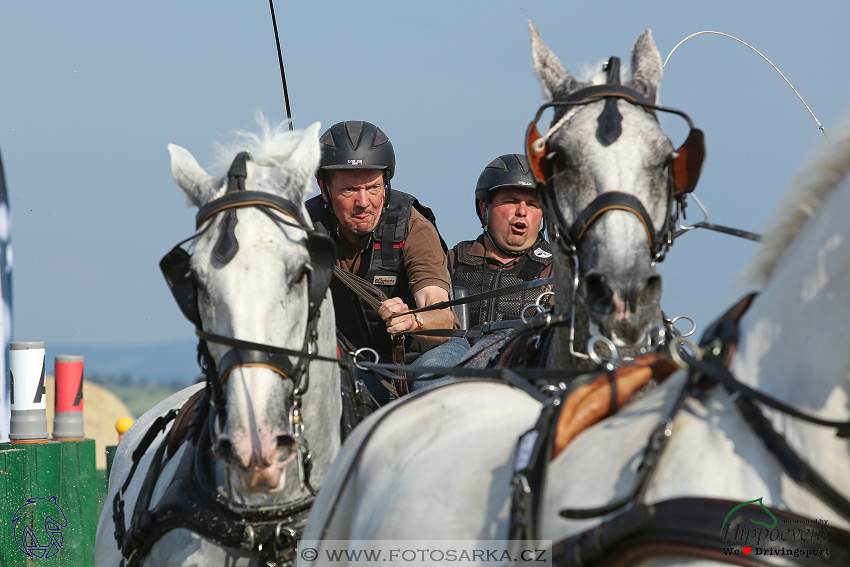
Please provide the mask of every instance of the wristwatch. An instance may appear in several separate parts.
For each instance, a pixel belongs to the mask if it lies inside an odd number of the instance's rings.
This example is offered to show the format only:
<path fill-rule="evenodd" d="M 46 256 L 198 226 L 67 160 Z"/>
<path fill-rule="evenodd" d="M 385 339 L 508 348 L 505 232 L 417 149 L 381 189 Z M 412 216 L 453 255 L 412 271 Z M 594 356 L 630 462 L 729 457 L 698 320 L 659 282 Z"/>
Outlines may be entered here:
<path fill-rule="evenodd" d="M 423 328 L 424 326 L 424 322 L 420 314 L 418 313 L 414 313 L 413 315 L 415 319 L 418 326 L 417 325 L 417 330 Z"/>

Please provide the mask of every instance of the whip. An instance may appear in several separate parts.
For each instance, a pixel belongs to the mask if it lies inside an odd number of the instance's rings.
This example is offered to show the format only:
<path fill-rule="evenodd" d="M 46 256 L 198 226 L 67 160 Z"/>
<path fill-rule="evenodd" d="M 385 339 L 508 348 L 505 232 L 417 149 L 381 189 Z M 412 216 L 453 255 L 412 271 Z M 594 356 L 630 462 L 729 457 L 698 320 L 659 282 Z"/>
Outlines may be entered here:
<path fill-rule="evenodd" d="M 283 90 L 290 132 L 293 130 L 293 125 L 289 99 L 282 56 L 278 31 L 275 16 L 273 4 L 273 0 L 269 0 L 272 20 L 275 35 L 280 68 L 281 73 Z"/>
<path fill-rule="evenodd" d="M 715 31 L 701 31 L 690 35 L 679 42 L 667 56 L 662 67 L 665 67 L 671 56 L 676 49 L 688 40 L 698 35 L 705 34 L 715 34 L 730 38 L 744 45 L 754 51 L 772 66 L 782 77 L 785 81 L 792 89 L 804 105 L 811 115 L 826 138 L 825 130 L 823 126 L 818 120 L 810 108 L 796 89 L 780 70 L 765 56 L 755 48 L 747 43 L 731 35 Z"/>

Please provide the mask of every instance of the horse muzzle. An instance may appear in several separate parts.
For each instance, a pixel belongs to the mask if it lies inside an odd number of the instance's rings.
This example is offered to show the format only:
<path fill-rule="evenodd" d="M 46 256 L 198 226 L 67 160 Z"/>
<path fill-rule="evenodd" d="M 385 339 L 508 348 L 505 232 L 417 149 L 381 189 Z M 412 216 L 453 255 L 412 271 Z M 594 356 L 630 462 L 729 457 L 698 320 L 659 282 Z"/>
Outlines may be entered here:
<path fill-rule="evenodd" d="M 583 280 L 584 301 L 587 307 L 590 320 L 597 325 L 602 333 L 616 342 L 620 341 L 625 344 L 635 344 L 643 338 L 647 330 L 660 316 L 660 300 L 662 292 L 662 277 L 653 271 L 640 274 L 630 273 L 617 279 L 597 272 L 589 272 Z"/>
<path fill-rule="evenodd" d="M 235 487 L 241 491 L 255 493 L 279 491 L 283 487 L 284 469 L 298 456 L 298 442 L 292 433 L 284 433 L 276 436 L 267 435 L 263 436 L 257 435 L 247 439 L 243 436 L 238 436 L 236 441 L 224 434 L 218 436 L 215 445 L 215 454 L 227 467 L 236 473 L 240 486 Z"/>

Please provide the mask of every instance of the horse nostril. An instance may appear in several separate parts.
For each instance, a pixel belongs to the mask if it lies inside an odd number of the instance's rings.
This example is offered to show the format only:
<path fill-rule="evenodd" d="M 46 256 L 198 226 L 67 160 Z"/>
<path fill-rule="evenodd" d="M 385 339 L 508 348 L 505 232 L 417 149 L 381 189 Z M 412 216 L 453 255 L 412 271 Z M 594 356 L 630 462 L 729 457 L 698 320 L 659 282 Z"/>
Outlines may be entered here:
<path fill-rule="evenodd" d="M 604 314 L 610 314 L 614 309 L 613 296 L 613 292 L 610 287 L 606 284 L 604 276 L 597 274 L 588 274 L 585 279 L 586 292 L 588 304 L 592 306 L 595 311 Z"/>
<path fill-rule="evenodd" d="M 227 462 L 233 461 L 234 457 L 233 445 L 231 441 L 222 435 L 217 441 L 216 446 L 216 452 L 220 459 Z"/>
<path fill-rule="evenodd" d="M 279 459 L 284 461 L 288 459 L 292 452 L 296 450 L 297 442 L 291 435 L 281 435 L 277 437 L 277 445 L 279 452 Z"/>
<path fill-rule="evenodd" d="M 654 304 L 659 302 L 662 294 L 662 279 L 660 275 L 655 274 L 647 278 L 647 285 L 641 292 L 638 298 L 638 303 L 643 304 Z"/>

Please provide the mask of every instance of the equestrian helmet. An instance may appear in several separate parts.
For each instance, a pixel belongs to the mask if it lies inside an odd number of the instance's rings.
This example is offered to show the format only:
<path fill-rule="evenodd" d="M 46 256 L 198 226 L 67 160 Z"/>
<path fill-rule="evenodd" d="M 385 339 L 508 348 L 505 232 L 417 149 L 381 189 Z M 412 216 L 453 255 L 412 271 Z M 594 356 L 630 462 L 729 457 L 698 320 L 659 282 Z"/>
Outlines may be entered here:
<path fill-rule="evenodd" d="M 505 187 L 517 187 L 536 190 L 536 183 L 525 155 L 519 154 L 505 154 L 493 160 L 483 171 L 479 176 L 475 191 L 475 209 L 484 227 L 486 221 L 482 216 L 478 206 L 478 202 L 485 202 L 485 207 L 489 205 L 492 192 Z"/>
<path fill-rule="evenodd" d="M 393 177 L 396 163 L 392 144 L 384 132 L 374 124 L 362 121 L 346 121 L 333 124 L 320 138 L 321 158 L 317 178 L 325 170 L 352 169 L 379 169 L 384 171 L 387 182 Z"/>

